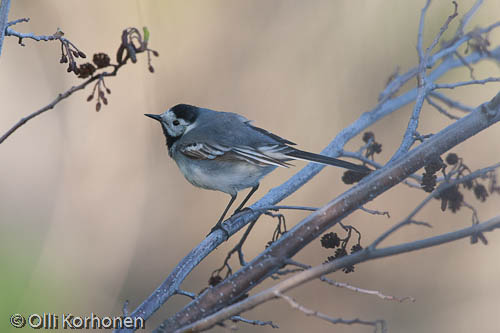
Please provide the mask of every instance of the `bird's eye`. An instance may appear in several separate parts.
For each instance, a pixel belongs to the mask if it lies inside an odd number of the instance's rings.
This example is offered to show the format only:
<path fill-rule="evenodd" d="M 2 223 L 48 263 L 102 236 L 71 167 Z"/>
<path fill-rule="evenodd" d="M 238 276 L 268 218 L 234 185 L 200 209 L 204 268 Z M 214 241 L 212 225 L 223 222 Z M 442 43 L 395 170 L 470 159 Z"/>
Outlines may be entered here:
<path fill-rule="evenodd" d="M 181 123 L 177 120 L 174 120 L 173 123 L 174 126 L 177 126 Z"/>

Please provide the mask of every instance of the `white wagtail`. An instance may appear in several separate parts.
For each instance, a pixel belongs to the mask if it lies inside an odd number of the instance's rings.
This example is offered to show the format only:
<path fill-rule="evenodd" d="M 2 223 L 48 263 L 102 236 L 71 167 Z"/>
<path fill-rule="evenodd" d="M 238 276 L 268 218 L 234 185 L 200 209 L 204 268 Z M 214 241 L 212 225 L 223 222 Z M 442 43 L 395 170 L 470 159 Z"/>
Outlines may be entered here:
<path fill-rule="evenodd" d="M 291 160 L 303 160 L 328 165 L 337 166 L 365 174 L 371 171 L 367 167 L 325 156 L 304 151 L 291 147 L 294 143 L 258 127 L 253 126 L 249 120 L 242 116 L 234 113 L 216 111 L 185 104 L 178 104 L 160 115 L 150 114 L 144 114 L 160 122 L 165 136 L 170 157 L 174 159 L 184 176 L 191 184 L 205 189 L 221 191 L 228 194 L 232 197 L 212 231 L 221 227 L 221 223 L 229 209 L 235 200 L 239 191 L 248 188 L 252 189 L 234 213 L 239 212 L 259 186 L 259 181 L 277 167 L 288 167 Z"/>

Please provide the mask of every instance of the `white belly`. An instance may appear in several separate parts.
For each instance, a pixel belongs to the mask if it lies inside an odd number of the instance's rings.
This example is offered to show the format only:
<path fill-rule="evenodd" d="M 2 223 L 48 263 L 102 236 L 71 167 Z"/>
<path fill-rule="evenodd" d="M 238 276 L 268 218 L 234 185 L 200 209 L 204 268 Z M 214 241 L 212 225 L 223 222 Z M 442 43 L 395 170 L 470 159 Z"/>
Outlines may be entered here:
<path fill-rule="evenodd" d="M 212 160 L 190 160 L 185 157 L 178 157 L 176 161 L 179 168 L 187 180 L 194 185 L 202 188 L 221 191 L 233 195 L 241 190 L 258 185 L 261 178 L 277 167 L 271 166 L 262 167 L 243 162 L 231 162 L 223 161 L 219 162 Z"/>

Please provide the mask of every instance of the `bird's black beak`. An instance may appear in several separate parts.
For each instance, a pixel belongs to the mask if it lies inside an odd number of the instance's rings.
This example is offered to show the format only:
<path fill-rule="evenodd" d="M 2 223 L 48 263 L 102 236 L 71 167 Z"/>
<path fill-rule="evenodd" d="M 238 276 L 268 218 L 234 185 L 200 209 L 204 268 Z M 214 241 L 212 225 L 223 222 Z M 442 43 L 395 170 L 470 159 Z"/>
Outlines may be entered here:
<path fill-rule="evenodd" d="M 161 122 L 161 117 L 160 115 L 150 114 L 144 114 L 144 115 L 153 119 Z"/>

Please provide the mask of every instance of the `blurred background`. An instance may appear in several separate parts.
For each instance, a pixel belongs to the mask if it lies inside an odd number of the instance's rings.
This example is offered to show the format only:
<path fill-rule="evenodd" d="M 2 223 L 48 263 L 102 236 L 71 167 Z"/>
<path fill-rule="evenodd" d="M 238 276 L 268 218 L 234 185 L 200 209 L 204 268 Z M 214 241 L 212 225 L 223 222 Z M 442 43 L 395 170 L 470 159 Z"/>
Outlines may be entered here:
<path fill-rule="evenodd" d="M 419 15 L 425 1 L 283 1 L 110 1 L 13 0 L 9 20 L 28 16 L 32 21 L 14 26 L 17 31 L 51 35 L 58 27 L 90 58 L 95 52 L 106 52 L 114 59 L 123 28 L 147 26 L 151 32 L 150 47 L 159 51 L 161 57 L 153 59 L 154 75 L 148 71 L 146 54 L 140 54 L 137 64 L 127 64 L 116 77 L 105 79 L 112 92 L 107 106 L 95 113 L 95 102 L 86 103 L 91 87 L 77 93 L 19 129 L 0 146 L 0 332 L 14 331 L 7 322 L 10 315 L 48 312 L 118 316 L 126 299 L 132 311 L 162 282 L 175 265 L 206 236 L 230 198 L 223 193 L 201 190 L 189 185 L 168 155 L 162 131 L 156 122 L 144 117 L 143 113 L 160 113 L 174 104 L 186 103 L 242 114 L 259 125 L 299 144 L 300 148 L 319 153 L 339 131 L 376 105 L 378 95 L 398 65 L 403 73 L 417 63 L 416 44 Z M 498 314 L 500 294 L 500 232 L 485 234 L 491 244 L 471 246 L 468 239 L 430 249 L 362 264 L 352 274 L 336 273 L 328 277 L 359 287 L 378 290 L 388 295 L 416 297 L 416 302 L 397 303 L 340 289 L 314 281 L 289 293 L 301 304 L 338 318 L 386 319 L 390 332 L 499 332 Z M 15 37 L 6 37 L 0 59 L 0 133 L 4 133 L 22 117 L 51 102 L 60 93 L 81 82 L 60 63 L 60 43 L 25 40 L 22 48 Z M 360 229 L 364 246 L 407 215 L 426 193 L 399 185 L 365 207 L 390 212 L 391 218 L 358 212 L 343 221 Z M 372 332 L 371 327 L 332 325 L 292 309 L 283 301 L 273 301 L 244 314 L 245 318 L 274 321 L 283 332 L 323 331 L 348 332 Z M 471 225 L 471 211 L 464 208 L 456 214 L 441 212 L 438 201 L 432 201 L 416 218 L 433 224 L 433 229 L 409 226 L 392 236 L 385 245 L 420 239 Z M 340 181 L 341 169 L 328 168 L 282 204 L 321 206 L 348 188 Z M 499 162 L 499 132 L 497 124 L 454 149 L 472 170 Z M 377 123 L 372 129 L 384 149 L 377 162 L 384 163 L 400 143 L 412 105 Z M 184 282 L 183 289 L 197 293 L 206 286 L 210 275 L 241 236 L 237 235 L 214 251 Z M 244 246 L 247 260 L 264 250 L 277 221 L 263 216 Z M 453 8 L 451 1 L 434 1 L 427 16 L 424 42 L 427 47 Z M 456 89 L 446 93 L 473 107 L 488 100 L 500 90 L 498 84 Z M 500 2 L 487 0 L 471 21 L 468 28 L 490 25 L 499 19 Z M 429 106 L 424 107 L 419 133 L 434 133 L 451 122 Z M 306 164 L 298 161 L 295 168 L 279 170 L 266 178 L 252 201 L 283 182 Z M 148 332 L 190 300 L 176 295 L 147 322 Z M 331 254 L 315 241 L 294 259 L 316 266 Z M 481 204 L 468 192 L 465 200 L 478 209 L 481 221 L 499 214 L 498 195 Z M 499 76 L 499 66 L 485 61 L 474 68 L 476 78 Z M 469 79 L 468 69 L 458 69 L 441 78 L 443 83 Z M 238 323 L 239 332 L 278 332 L 270 327 L 254 327 Z M 304 212 L 285 212 L 289 228 L 308 215 Z M 471 7 L 473 0 L 459 1 L 460 15 Z M 489 35 L 493 46 L 499 45 L 500 35 L 497 30 Z M 359 136 L 346 147 L 354 151 L 363 143 Z M 271 280 L 255 290 L 275 284 Z M 449 26 L 453 33 L 459 20 Z"/>

